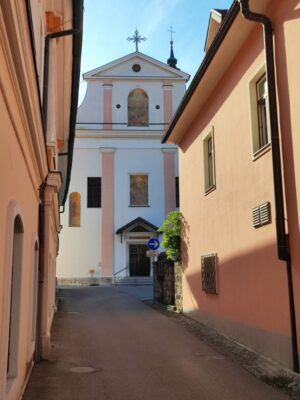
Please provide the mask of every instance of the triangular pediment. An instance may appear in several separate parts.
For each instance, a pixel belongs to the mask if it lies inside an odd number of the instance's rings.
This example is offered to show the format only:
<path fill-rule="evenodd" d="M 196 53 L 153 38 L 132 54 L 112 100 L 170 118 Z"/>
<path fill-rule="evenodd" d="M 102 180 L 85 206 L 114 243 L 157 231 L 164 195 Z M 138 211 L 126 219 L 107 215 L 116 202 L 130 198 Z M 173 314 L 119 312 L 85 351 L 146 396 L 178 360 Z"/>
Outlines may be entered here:
<path fill-rule="evenodd" d="M 156 232 L 158 229 L 158 227 L 146 220 L 141 217 L 138 217 L 125 225 L 117 229 L 116 234 L 121 234 L 125 232 Z"/>
<path fill-rule="evenodd" d="M 181 71 L 171 67 L 167 64 L 161 62 L 140 52 L 135 52 L 90 71 L 84 74 L 83 77 L 85 80 L 106 79 L 112 78 L 125 79 L 129 78 L 134 79 L 178 79 L 187 81 L 189 79 L 189 75 Z"/>

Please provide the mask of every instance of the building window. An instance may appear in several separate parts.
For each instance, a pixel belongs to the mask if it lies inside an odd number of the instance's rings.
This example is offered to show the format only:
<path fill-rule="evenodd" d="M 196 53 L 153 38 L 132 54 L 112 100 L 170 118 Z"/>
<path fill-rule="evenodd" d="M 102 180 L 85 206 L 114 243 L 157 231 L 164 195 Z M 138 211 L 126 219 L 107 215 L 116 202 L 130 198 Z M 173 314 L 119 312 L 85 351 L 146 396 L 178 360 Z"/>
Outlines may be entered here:
<path fill-rule="evenodd" d="M 128 126 L 148 126 L 149 122 L 148 99 L 148 95 L 143 89 L 137 88 L 130 92 L 128 96 Z"/>
<path fill-rule="evenodd" d="M 179 193 L 179 177 L 175 177 L 175 194 L 176 208 L 179 208 L 180 204 Z"/>
<path fill-rule="evenodd" d="M 81 197 L 80 193 L 76 192 L 72 192 L 69 197 L 69 227 L 80 227 L 81 223 Z"/>
<path fill-rule="evenodd" d="M 148 198 L 148 175 L 134 174 L 135 175 L 130 175 L 130 206 L 148 206 L 149 203 Z"/>
<path fill-rule="evenodd" d="M 266 100 L 268 95 L 267 93 L 267 89 L 266 74 L 257 82 L 256 88 L 257 102 L 257 110 L 259 141 L 259 148 L 263 147 L 269 143 L 267 117 L 267 111 Z"/>
<path fill-rule="evenodd" d="M 11 274 L 10 289 L 10 306 L 8 344 L 7 367 L 7 378 L 15 378 L 18 374 L 19 352 L 20 317 L 21 299 L 21 290 L 22 286 L 21 282 L 22 276 L 23 254 L 23 242 L 24 230 L 22 221 L 19 215 L 14 220 L 14 233 L 13 238 Z"/>
<path fill-rule="evenodd" d="M 99 177 L 88 177 L 87 180 L 87 207 L 90 208 L 100 208 L 101 206 L 101 178 Z"/>
<path fill-rule="evenodd" d="M 216 254 L 209 254 L 201 257 L 201 263 L 202 285 L 202 290 L 207 293 L 213 294 L 217 294 L 216 265 L 217 258 Z"/>
<path fill-rule="evenodd" d="M 214 138 L 213 131 L 211 131 L 206 137 L 204 140 L 203 144 L 204 156 L 204 176 L 205 194 L 215 188 L 215 170 L 214 149 Z"/>
<path fill-rule="evenodd" d="M 270 132 L 269 121 L 268 98 L 268 93 L 266 75 L 263 68 L 259 72 L 250 83 L 250 91 L 251 113 L 252 131 L 253 147 L 253 151 L 254 155 L 259 152 L 263 149 L 270 144 Z"/>

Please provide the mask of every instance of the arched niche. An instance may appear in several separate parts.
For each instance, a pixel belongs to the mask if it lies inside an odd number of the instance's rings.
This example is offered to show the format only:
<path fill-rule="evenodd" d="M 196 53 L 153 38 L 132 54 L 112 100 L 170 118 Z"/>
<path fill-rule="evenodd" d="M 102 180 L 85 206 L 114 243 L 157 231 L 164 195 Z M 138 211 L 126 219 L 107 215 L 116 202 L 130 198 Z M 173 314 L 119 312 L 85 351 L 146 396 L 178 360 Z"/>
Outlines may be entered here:
<path fill-rule="evenodd" d="M 81 225 L 81 197 L 80 193 L 76 192 L 72 192 L 69 196 L 69 226 L 72 227 L 80 227 Z"/>
<path fill-rule="evenodd" d="M 141 88 L 136 88 L 129 93 L 128 98 L 128 126 L 149 126 L 149 102 L 147 93 Z"/>

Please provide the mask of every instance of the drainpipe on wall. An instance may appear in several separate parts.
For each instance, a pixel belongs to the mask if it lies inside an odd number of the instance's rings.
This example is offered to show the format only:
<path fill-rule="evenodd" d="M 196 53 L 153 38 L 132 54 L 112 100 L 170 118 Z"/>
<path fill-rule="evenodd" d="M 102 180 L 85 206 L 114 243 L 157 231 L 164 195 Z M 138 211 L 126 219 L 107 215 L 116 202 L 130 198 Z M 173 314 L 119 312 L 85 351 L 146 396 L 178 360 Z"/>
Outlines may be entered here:
<path fill-rule="evenodd" d="M 277 107 L 276 92 L 275 69 L 273 42 L 273 30 L 271 20 L 265 15 L 252 12 L 249 8 L 249 0 L 238 0 L 241 12 L 245 19 L 256 22 L 261 23 L 264 29 L 264 41 L 266 60 L 266 75 L 269 97 L 268 95 L 270 120 L 272 153 L 275 206 L 276 220 L 277 248 L 279 260 L 286 261 L 288 286 L 290 315 L 292 348 L 293 356 L 293 370 L 299 373 L 299 360 L 297 338 L 297 332 L 294 297 L 292 272 L 290 251 L 288 241 L 288 236 L 285 230 L 284 203 L 281 160 Z"/>
<path fill-rule="evenodd" d="M 43 91 L 42 114 L 44 129 L 45 140 L 46 139 L 47 131 L 47 125 L 48 103 L 49 80 L 49 67 L 50 45 L 50 40 L 61 37 L 72 35 L 76 35 L 81 32 L 76 29 L 70 29 L 62 31 L 51 33 L 47 35 L 45 39 L 44 60 L 44 72 Z"/>

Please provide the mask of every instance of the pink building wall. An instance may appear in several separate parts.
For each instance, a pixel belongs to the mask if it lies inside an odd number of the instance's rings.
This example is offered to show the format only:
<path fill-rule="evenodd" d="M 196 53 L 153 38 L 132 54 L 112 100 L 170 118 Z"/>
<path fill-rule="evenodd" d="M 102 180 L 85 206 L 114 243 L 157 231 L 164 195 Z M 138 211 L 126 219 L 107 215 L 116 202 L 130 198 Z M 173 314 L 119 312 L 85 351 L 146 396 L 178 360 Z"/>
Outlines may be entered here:
<path fill-rule="evenodd" d="M 101 243 L 102 247 L 102 261 L 101 266 L 102 272 L 102 276 L 107 277 L 111 277 L 113 272 L 113 257 L 114 235 L 114 149 L 102 149 L 102 208 L 106 210 L 106 212 L 102 214 L 102 239 Z"/>
<path fill-rule="evenodd" d="M 103 87 L 103 115 L 104 129 L 112 129 L 112 85 L 110 84 L 104 84 Z"/>
<path fill-rule="evenodd" d="M 183 268 L 184 274 L 183 287 L 184 311 L 208 323 L 217 329 L 288 366 L 292 367 L 288 293 L 285 263 L 277 259 L 274 195 L 271 152 L 269 147 L 260 157 L 253 159 L 250 113 L 249 84 L 264 63 L 264 53 L 262 28 L 253 23 L 253 30 L 227 70 L 223 73 L 219 82 L 185 132 L 185 136 L 179 143 L 180 187 L 181 209 L 185 222 L 187 238 L 183 241 Z M 300 56 L 295 39 L 300 34 L 299 19 L 299 4 L 275 1 L 269 9 L 269 16 L 275 21 L 275 27 L 279 107 L 281 111 L 281 126 L 287 202 L 288 228 L 290 236 L 297 311 L 299 316 L 300 271 L 299 220 L 298 212 L 299 198 L 299 159 L 300 155 L 299 130 L 299 77 L 297 67 Z M 204 195 L 203 150 L 203 139 L 213 128 L 214 134 L 216 189 Z M 217 276 L 218 295 L 207 294 L 201 290 L 201 255 L 217 252 L 218 259 Z M 267 201 L 271 203 L 272 224 L 255 229 L 252 225 L 252 208 Z M 298 339 L 299 343 L 300 322 L 298 317 Z"/>

